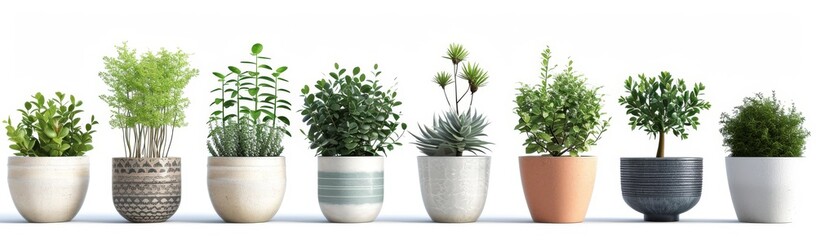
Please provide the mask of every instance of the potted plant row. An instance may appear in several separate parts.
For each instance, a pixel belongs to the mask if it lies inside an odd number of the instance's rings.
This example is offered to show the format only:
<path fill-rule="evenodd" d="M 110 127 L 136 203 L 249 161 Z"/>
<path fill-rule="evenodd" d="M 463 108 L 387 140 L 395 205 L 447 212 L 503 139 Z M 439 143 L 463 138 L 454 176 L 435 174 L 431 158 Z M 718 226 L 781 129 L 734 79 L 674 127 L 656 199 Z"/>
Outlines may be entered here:
<path fill-rule="evenodd" d="M 445 58 L 451 61 L 453 74 L 443 71 L 437 73 L 433 79 L 434 83 L 440 87 L 445 97 L 447 110 L 434 118 L 432 126 L 419 126 L 419 134 L 413 134 L 418 148 L 425 156 L 418 156 L 418 169 L 422 196 L 425 208 L 432 220 L 436 222 L 454 223 L 476 222 L 483 211 L 488 191 L 490 167 L 490 156 L 479 155 L 463 156 L 464 152 L 479 153 L 484 154 L 488 149 L 489 142 L 483 140 L 487 135 L 483 133 L 489 123 L 485 117 L 472 108 L 475 93 L 486 85 L 489 76 L 477 63 L 466 62 L 469 52 L 460 44 L 450 44 Z M 452 91 L 452 98 L 448 95 Z M 460 79 L 465 81 L 459 83 Z"/>
<path fill-rule="evenodd" d="M 375 220 L 381 209 L 384 197 L 384 155 L 401 144 L 399 140 L 407 127 L 405 123 L 399 123 L 400 114 L 394 109 L 402 103 L 396 99 L 397 92 L 380 84 L 379 77 L 381 73 L 376 63 L 370 76 L 362 72 L 361 68 L 355 67 L 349 71 L 335 62 L 334 72 L 329 73 L 330 78 L 321 79 L 314 84 L 314 93 L 307 84 L 300 90 L 305 103 L 300 111 L 309 129 L 304 133 L 310 143 L 310 148 L 317 150 L 318 160 L 318 198 L 321 211 L 329 222 L 349 223 L 370 222 Z"/>
<path fill-rule="evenodd" d="M 245 70 L 229 65 L 227 74 L 216 72 L 212 73 L 218 78 L 219 87 L 211 91 L 218 95 L 210 105 L 218 108 L 211 114 L 209 138 L 207 146 L 211 156 L 208 160 L 208 189 L 211 202 L 218 215 L 226 222 L 252 223 L 269 221 L 276 213 L 282 202 L 286 185 L 285 157 L 281 156 L 283 150 L 282 141 L 284 135 L 290 135 L 286 128 L 290 123 L 289 119 L 279 113 L 279 110 L 290 110 L 291 103 L 282 98 L 279 93 L 289 92 L 279 84 L 288 81 L 281 76 L 288 68 L 284 66 L 275 68 L 262 62 L 271 59 L 260 55 L 263 50 L 263 44 L 256 43 L 249 49 L 253 60 L 240 62 L 249 68 Z"/>
<path fill-rule="evenodd" d="M 596 144 L 609 125 L 609 120 L 602 117 L 602 95 L 598 93 L 599 89 L 587 86 L 585 77 L 573 70 L 573 60 L 569 61 L 565 69 L 559 73 L 553 73 L 557 65 L 550 66 L 551 52 L 549 47 L 542 52 L 541 83 L 533 86 L 524 85 L 517 90 L 515 113 L 520 117 L 515 129 L 527 135 L 525 153 L 544 153 L 548 156 L 519 156 L 519 165 L 525 197 L 533 220 L 537 222 L 562 223 L 583 222 L 588 208 L 594 187 L 597 157 L 580 155 Z"/>
<path fill-rule="evenodd" d="M 731 153 L 726 159 L 726 167 L 731 197 L 739 222 L 780 223 L 792 222 L 795 211 L 794 198 L 796 187 L 797 170 L 801 165 L 806 139 L 811 133 L 804 128 L 804 116 L 793 106 L 787 108 L 777 99 L 775 92 L 770 98 L 758 93 L 754 96 L 745 98 L 742 105 L 735 107 L 732 114 L 722 113 L 721 118 L 723 142 Z"/>
<path fill-rule="evenodd" d="M 110 106 L 112 114 L 110 123 L 112 127 L 121 129 L 125 157 L 112 158 L 112 193 L 115 208 L 127 221 L 138 223 L 163 222 L 170 218 L 178 209 L 181 198 L 181 157 L 169 157 L 176 127 L 185 126 L 184 110 L 189 104 L 189 100 L 183 96 L 183 91 L 191 78 L 198 75 L 198 70 L 189 67 L 188 55 L 180 50 L 173 52 L 163 49 L 157 52 L 147 52 L 137 56 L 136 52 L 125 44 L 116 47 L 118 56 L 114 57 L 104 57 L 105 71 L 98 73 L 109 88 L 109 93 L 99 97 Z"/>
<path fill-rule="evenodd" d="M 8 184 L 12 199 L 18 212 L 29 222 L 45 223 L 69 221 L 75 217 L 84 202 L 89 183 L 89 158 L 83 154 L 92 149 L 92 126 L 98 124 L 93 115 L 88 123 L 83 124 L 79 114 L 84 111 L 79 108 L 84 104 L 72 95 L 67 96 L 63 93 L 56 92 L 56 98 L 47 99 L 40 93 L 36 93 L 31 101 L 24 102 L 24 108 L 17 111 L 21 113 L 20 123 L 14 125 L 10 117 L 4 121 L 8 138 L 11 143 L 10 148 L 16 152 L 14 156 L 8 158 Z"/>

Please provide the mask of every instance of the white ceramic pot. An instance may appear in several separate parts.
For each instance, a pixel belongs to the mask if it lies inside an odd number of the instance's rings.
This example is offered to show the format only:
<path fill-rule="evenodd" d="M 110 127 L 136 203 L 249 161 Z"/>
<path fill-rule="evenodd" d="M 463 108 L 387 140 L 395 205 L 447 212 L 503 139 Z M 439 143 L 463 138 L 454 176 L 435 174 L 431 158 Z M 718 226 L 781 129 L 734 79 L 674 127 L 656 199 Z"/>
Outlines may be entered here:
<path fill-rule="evenodd" d="M 89 185 L 89 157 L 8 157 L 8 184 L 14 204 L 18 211 L 27 221 L 41 223 L 69 221 L 74 218 L 82 206 Z"/>
<path fill-rule="evenodd" d="M 425 208 L 432 220 L 436 222 L 457 223 L 476 222 L 483 210 L 488 192 L 490 165 L 490 156 L 420 156 L 418 158 L 420 185 Z"/>
<path fill-rule="evenodd" d="M 383 186 L 384 182 L 383 174 L 384 166 L 384 157 L 318 157 L 318 194 L 321 211 L 328 221 L 342 223 L 357 223 L 374 221 L 378 215 L 382 207 L 384 192 Z"/>
<path fill-rule="evenodd" d="M 730 191 L 733 204 L 739 221 L 743 222 L 766 223 L 783 223 L 792 222 L 794 213 L 794 194 L 796 182 L 796 171 L 802 158 L 776 158 L 754 157 L 726 157 L 726 166 Z"/>
<path fill-rule="evenodd" d="M 253 223 L 269 221 L 279 210 L 286 189 L 286 169 L 284 157 L 208 157 L 208 187 L 210 199 L 218 215 L 226 222 L 243 223 Z"/>

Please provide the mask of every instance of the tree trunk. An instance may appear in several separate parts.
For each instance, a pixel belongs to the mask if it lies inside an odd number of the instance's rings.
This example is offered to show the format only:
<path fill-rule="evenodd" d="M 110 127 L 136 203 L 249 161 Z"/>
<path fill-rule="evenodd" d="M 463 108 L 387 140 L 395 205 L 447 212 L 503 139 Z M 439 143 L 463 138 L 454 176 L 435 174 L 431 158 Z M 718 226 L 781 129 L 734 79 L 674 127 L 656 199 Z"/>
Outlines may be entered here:
<path fill-rule="evenodd" d="M 658 158 L 663 158 L 664 156 L 664 133 L 662 132 L 660 132 L 659 137 L 659 143 L 656 156 Z"/>

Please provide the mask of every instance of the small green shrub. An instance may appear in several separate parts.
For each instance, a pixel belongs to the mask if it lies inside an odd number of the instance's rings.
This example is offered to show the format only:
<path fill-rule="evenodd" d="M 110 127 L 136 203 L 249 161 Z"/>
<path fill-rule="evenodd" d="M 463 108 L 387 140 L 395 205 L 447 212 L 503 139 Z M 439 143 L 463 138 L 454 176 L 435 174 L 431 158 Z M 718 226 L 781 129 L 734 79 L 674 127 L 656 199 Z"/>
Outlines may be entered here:
<path fill-rule="evenodd" d="M 682 140 L 687 138 L 686 127 L 690 126 L 696 129 L 699 124 L 699 119 L 695 115 L 711 107 L 710 103 L 699 98 L 706 86 L 700 83 L 695 83 L 692 90 L 688 90 L 684 80 L 678 79 L 676 83 L 669 72 L 662 72 L 658 78 L 648 78 L 643 74 L 639 75 L 640 81 L 633 81 L 631 76 L 625 81 L 626 95 L 619 98 L 618 102 L 627 109 L 626 113 L 632 115 L 629 120 L 629 124 L 633 130 L 637 128 L 644 130 L 653 137 L 657 136 L 659 140 L 656 157 L 660 158 L 664 157 L 665 133 L 670 131 L 676 136 L 680 136 Z"/>
<path fill-rule="evenodd" d="M 465 151 L 483 154 L 489 150 L 486 146 L 492 143 L 480 139 L 487 136 L 483 132 L 488 124 L 485 117 L 472 110 L 474 95 L 480 88 L 485 86 L 489 77 L 488 73 L 475 63 L 465 62 L 469 53 L 461 44 L 450 44 L 445 58 L 450 60 L 453 66 L 453 74 L 443 71 L 437 73 L 433 78 L 433 82 L 440 87 L 445 97 L 446 103 L 449 109 L 443 114 L 434 116 L 433 127 L 419 126 L 420 130 L 419 135 L 410 133 L 416 140 L 415 144 L 422 153 L 431 156 L 462 156 Z M 464 79 L 467 83 L 465 91 L 460 95 L 459 78 Z M 459 107 L 464 104 L 464 99 L 469 93 L 470 97 L 466 110 Z M 453 101 L 448 97 L 449 91 L 448 87 L 453 84 Z M 460 72 L 460 65 L 464 62 Z"/>
<path fill-rule="evenodd" d="M 331 78 L 319 80 L 314 86 L 317 92 L 311 93 L 308 85 L 304 86 L 301 91 L 304 101 L 304 106 L 301 112 L 304 121 L 309 127 L 308 132 L 304 132 L 311 144 L 310 149 L 316 149 L 318 154 L 322 156 L 378 156 L 394 149 L 395 145 L 402 145 L 399 141 L 403 133 L 396 134 L 399 127 L 404 131 L 407 126 L 398 122 L 400 116 L 393 108 L 403 103 L 396 100 L 397 93 L 391 89 L 384 89 L 377 78 L 381 73 L 375 63 L 371 78 L 361 72 L 360 68 L 355 66 L 349 75 L 347 70 L 335 63 L 334 67 L 336 71 L 329 74 Z"/>
<path fill-rule="evenodd" d="M 212 156 L 223 157 L 257 157 L 278 156 L 283 152 L 282 140 L 283 134 L 290 135 L 286 127 L 291 123 L 287 117 L 278 114 L 278 110 L 290 110 L 290 102 L 282 98 L 279 93 L 290 91 L 278 85 L 282 82 L 289 82 L 282 75 L 288 68 L 284 66 L 274 68 L 261 61 L 271 59 L 260 55 L 263 49 L 263 44 L 257 43 L 251 47 L 250 53 L 255 59 L 240 62 L 249 66 L 250 70 L 243 70 L 234 66 L 228 66 L 229 72 L 225 74 L 217 72 L 212 73 L 218 78 L 220 86 L 212 91 L 219 94 L 210 105 L 219 107 L 217 111 L 212 112 L 210 118 L 210 131 L 207 146 Z"/>
<path fill-rule="evenodd" d="M 723 143 L 730 151 L 732 157 L 801 157 L 805 149 L 806 138 L 811 134 L 803 126 L 805 118 L 793 105 L 787 109 L 776 97 L 774 92 L 771 98 L 764 97 L 760 92 L 753 97 L 747 97 L 743 100 L 743 104 L 734 108 L 733 115 L 722 113 L 720 122 L 723 127 L 719 130 L 723 135 Z"/>
<path fill-rule="evenodd" d="M 586 85 L 586 78 L 573 70 L 573 61 L 569 60 L 567 67 L 563 72 L 553 75 L 549 73 L 558 65 L 550 66 L 551 51 L 549 47 L 542 52 L 541 84 L 532 86 L 526 84 L 521 87 L 515 101 L 517 105 L 514 112 L 520 117 L 515 129 L 527 135 L 526 144 L 526 153 L 548 153 L 552 156 L 560 156 L 568 152 L 572 156 L 577 156 L 582 152 L 588 151 L 590 147 L 595 145 L 610 123 L 607 119 L 602 119 L 602 95 L 598 94 L 598 88 L 591 88 Z"/>
<path fill-rule="evenodd" d="M 66 95 L 60 92 L 56 92 L 56 98 L 46 100 L 42 93 L 37 93 L 33 96 L 34 100 L 25 102 L 24 109 L 17 110 L 22 114 L 21 122 L 14 127 L 10 118 L 5 120 L 7 135 L 11 142 L 10 149 L 17 151 L 14 155 L 34 157 L 82 156 L 88 151 L 92 150 L 92 134 L 96 132 L 91 128 L 98 123 L 92 115 L 89 123 L 82 125 L 81 119 L 76 115 L 84 111 L 79 108 L 83 105 L 83 101 L 77 101 L 73 95 L 69 96 L 66 102 Z"/>

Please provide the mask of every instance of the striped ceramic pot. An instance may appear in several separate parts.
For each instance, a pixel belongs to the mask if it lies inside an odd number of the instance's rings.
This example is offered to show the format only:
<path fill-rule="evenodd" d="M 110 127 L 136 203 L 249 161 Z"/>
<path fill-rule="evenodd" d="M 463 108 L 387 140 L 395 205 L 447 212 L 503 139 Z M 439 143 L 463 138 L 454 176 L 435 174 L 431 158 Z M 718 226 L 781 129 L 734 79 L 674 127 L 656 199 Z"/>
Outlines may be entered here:
<path fill-rule="evenodd" d="M 371 222 L 375 220 L 381 210 L 383 201 L 383 186 L 384 180 L 383 176 L 384 158 L 377 156 L 372 157 L 318 157 L 318 194 L 321 211 L 328 221 L 342 223 L 352 223 Z"/>
<path fill-rule="evenodd" d="M 113 158 L 112 188 L 114 205 L 119 214 L 127 220 L 136 223 L 144 223 L 163 222 L 170 218 L 179 207 L 181 195 L 181 158 Z"/>

